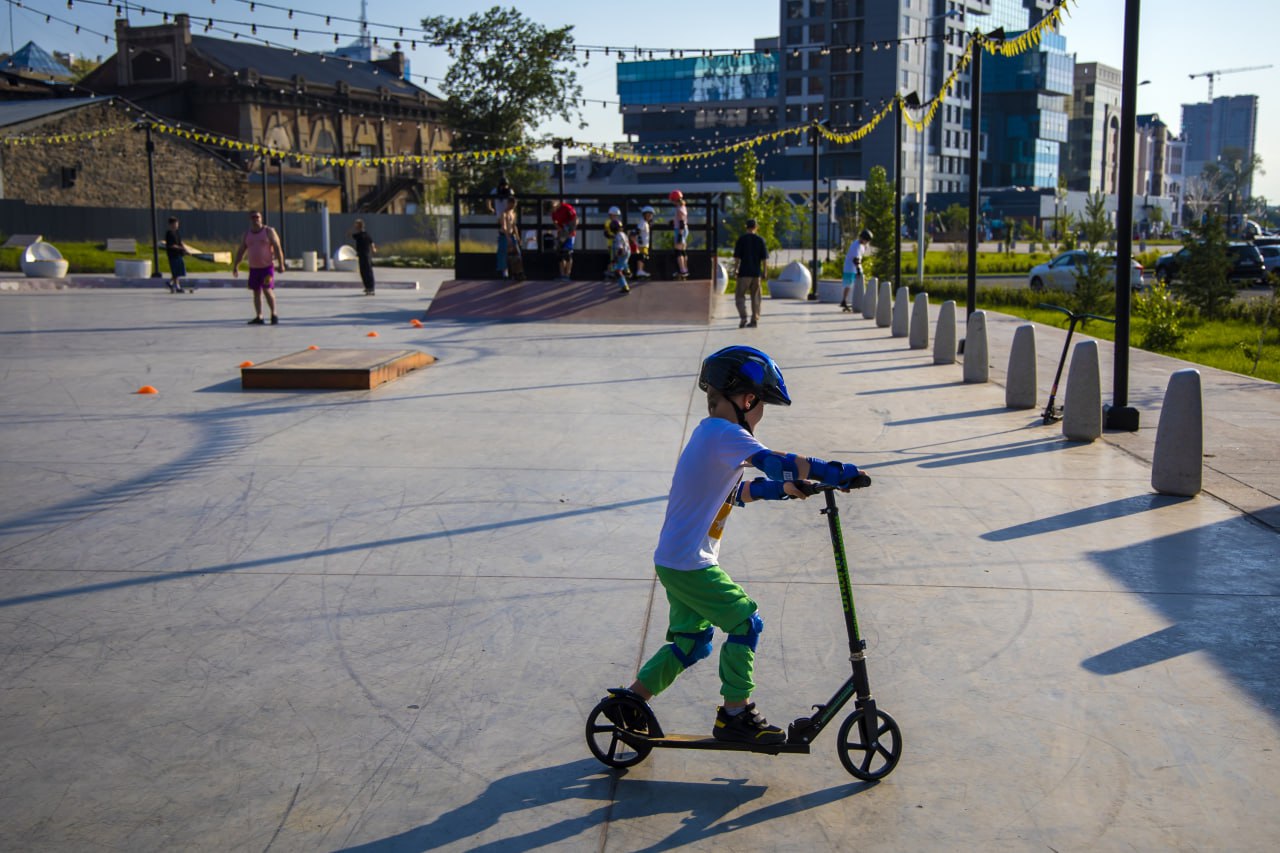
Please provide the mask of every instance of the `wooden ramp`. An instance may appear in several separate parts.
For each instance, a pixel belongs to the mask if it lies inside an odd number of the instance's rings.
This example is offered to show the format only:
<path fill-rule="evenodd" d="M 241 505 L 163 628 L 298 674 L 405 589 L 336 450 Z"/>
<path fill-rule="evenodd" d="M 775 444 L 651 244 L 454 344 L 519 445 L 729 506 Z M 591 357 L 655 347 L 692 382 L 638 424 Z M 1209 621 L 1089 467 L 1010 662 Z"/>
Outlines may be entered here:
<path fill-rule="evenodd" d="M 267 389 L 369 390 L 436 361 L 433 356 L 415 350 L 383 350 L 319 349 L 298 352 L 242 369 L 242 389 Z"/>
<path fill-rule="evenodd" d="M 427 320 L 528 321 L 615 324 L 709 324 L 712 317 L 714 295 L 711 280 L 631 282 L 631 293 L 621 293 L 614 282 L 604 280 L 571 282 L 488 280 L 451 280 L 442 284 L 426 313 Z"/>

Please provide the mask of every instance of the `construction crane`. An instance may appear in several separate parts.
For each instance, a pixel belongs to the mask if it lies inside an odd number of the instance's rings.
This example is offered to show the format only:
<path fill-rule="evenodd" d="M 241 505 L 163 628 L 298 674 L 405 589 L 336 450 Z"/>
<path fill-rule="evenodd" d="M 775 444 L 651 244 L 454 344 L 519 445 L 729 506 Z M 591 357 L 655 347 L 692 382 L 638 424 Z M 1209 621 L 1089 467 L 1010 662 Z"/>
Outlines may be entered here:
<path fill-rule="evenodd" d="M 1212 103 L 1215 77 L 1226 74 L 1269 69 L 1275 66 L 1271 64 L 1201 72 L 1189 74 L 1189 79 L 1194 79 L 1198 77 L 1208 77 L 1208 101 Z"/>

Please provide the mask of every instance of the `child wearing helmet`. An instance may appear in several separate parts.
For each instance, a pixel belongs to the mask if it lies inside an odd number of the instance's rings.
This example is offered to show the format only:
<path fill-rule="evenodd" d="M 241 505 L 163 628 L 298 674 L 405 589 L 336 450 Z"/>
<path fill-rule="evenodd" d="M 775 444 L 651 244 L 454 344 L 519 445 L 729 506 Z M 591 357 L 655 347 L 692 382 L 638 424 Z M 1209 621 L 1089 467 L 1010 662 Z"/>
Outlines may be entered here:
<path fill-rule="evenodd" d="M 864 229 L 860 232 L 858 239 L 852 242 L 847 252 L 843 268 L 843 292 L 841 306 L 842 311 L 848 312 L 853 310 L 853 303 L 851 297 L 853 286 L 862 284 L 863 270 L 863 260 L 869 250 L 869 245 L 873 235 L 871 231 Z"/>
<path fill-rule="evenodd" d="M 752 347 L 731 346 L 715 352 L 703 362 L 698 383 L 707 396 L 708 416 L 696 426 L 676 465 L 663 526 L 654 555 L 655 568 L 670 605 L 667 641 L 641 668 L 630 690 L 645 702 L 662 692 L 688 667 L 710 655 L 715 627 L 728 635 L 720 650 L 719 667 L 723 705 L 718 708 L 712 734 L 716 740 L 756 744 L 784 743 L 783 729 L 769 724 L 752 702 L 755 649 L 764 624 L 755 602 L 718 565 L 719 544 L 731 509 L 758 500 L 803 499 L 807 494 L 801 481 L 812 479 L 845 489 L 870 482 L 854 465 L 770 451 L 753 436 L 767 404 L 790 406 L 791 402 L 779 367 L 766 353 Z M 747 482 L 742 475 L 747 467 L 755 467 L 767 475 Z"/>
<path fill-rule="evenodd" d="M 689 231 L 688 218 L 688 210 L 682 193 L 679 189 L 671 191 L 668 198 L 674 205 L 673 227 L 674 231 L 674 246 L 677 264 L 677 272 L 675 277 L 680 280 L 688 279 L 687 243 Z"/>
<path fill-rule="evenodd" d="M 616 207 L 609 208 L 610 220 L 604 224 L 604 232 L 610 248 L 610 258 L 607 272 L 611 276 L 616 276 L 620 292 L 627 293 L 631 290 L 625 277 L 629 271 L 630 243 L 624 227 L 620 219 L 620 210 Z"/>
<path fill-rule="evenodd" d="M 652 206 L 646 205 L 641 208 L 642 220 L 637 226 L 636 233 L 636 269 L 635 278 L 640 279 L 646 279 L 651 278 L 651 274 L 647 271 L 650 251 L 651 237 L 651 225 L 656 212 Z"/>

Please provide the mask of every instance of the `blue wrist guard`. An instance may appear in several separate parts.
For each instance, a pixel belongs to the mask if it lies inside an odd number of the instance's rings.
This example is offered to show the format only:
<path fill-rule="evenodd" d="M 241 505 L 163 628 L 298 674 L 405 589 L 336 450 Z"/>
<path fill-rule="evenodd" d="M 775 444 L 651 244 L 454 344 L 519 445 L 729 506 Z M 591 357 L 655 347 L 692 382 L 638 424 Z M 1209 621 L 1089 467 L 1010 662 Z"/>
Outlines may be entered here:
<path fill-rule="evenodd" d="M 810 466 L 809 478 L 837 488 L 847 489 L 851 487 L 860 474 L 856 465 L 843 463 L 836 461 L 827 461 L 810 457 L 808 461 Z"/>
<path fill-rule="evenodd" d="M 752 481 L 748 485 L 750 497 L 754 500 L 787 500 L 791 497 L 786 494 L 783 482 L 759 478 Z"/>

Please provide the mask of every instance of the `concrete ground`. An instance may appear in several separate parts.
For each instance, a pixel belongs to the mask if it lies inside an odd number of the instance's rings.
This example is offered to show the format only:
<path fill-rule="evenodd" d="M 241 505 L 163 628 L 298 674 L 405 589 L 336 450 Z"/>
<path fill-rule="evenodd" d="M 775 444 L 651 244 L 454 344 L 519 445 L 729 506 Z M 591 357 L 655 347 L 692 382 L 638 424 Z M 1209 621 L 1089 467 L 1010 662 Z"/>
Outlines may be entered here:
<path fill-rule="evenodd" d="M 1154 495 L 1149 460 L 1165 382 L 1180 361 L 1134 352 L 1131 399 L 1142 413 L 1141 430 L 1073 444 L 1032 412 L 1004 409 L 1004 360 L 1014 321 L 991 317 L 992 383 L 975 385 L 870 321 L 823 304 L 769 299 L 760 329 L 739 331 L 730 299 L 706 326 L 435 322 L 414 329 L 443 275 L 417 272 L 422 290 L 384 288 L 372 299 L 348 289 L 282 289 L 280 327 L 251 327 L 243 289 L 0 292 L 0 684 L 0 835 L 7 850 L 256 850 L 1268 850 L 1280 839 L 1280 666 L 1280 524 L 1280 387 L 1205 368 L 1206 492 L 1191 500 Z M 586 752 L 583 721 L 606 687 L 623 684 L 661 643 L 666 609 L 649 564 L 677 454 L 704 408 L 693 378 L 704 355 L 733 341 L 763 346 L 782 364 L 795 405 L 768 411 L 758 433 L 770 447 L 859 463 L 875 478 L 871 489 L 839 497 L 875 696 L 902 728 L 903 760 L 880 784 L 858 783 L 840 767 L 833 728 L 807 757 L 659 750 L 628 772 L 609 771 Z M 782 724 L 828 698 L 848 673 L 846 642 L 824 519 L 813 501 L 749 505 L 730 517 L 721 562 L 762 605 L 757 698 L 767 717 Z M 371 392 L 241 392 L 236 367 L 314 346 L 421 348 L 440 362 Z M 691 670 L 653 705 L 668 731 L 709 733 L 718 684 L 712 660 Z M 1041 328 L 1039 385 L 1043 405 L 1062 334 Z M 1110 385 L 1110 345 L 1102 342 L 1104 389 Z"/>

